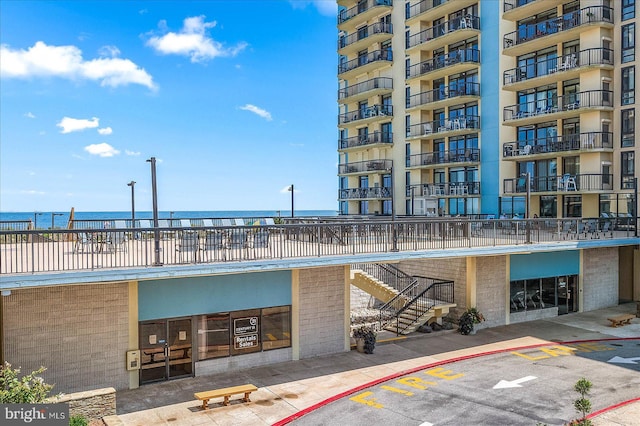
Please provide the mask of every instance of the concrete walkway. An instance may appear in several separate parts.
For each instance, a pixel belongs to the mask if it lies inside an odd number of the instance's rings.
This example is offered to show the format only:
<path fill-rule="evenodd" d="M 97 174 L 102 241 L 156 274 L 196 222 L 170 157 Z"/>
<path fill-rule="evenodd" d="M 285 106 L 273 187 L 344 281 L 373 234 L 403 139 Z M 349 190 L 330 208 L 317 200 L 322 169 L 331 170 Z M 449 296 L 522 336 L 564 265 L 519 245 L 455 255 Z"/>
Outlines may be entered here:
<path fill-rule="evenodd" d="M 440 361 L 473 354 L 551 342 L 614 338 L 640 338 L 640 318 L 635 318 L 630 325 L 614 328 L 608 326 L 607 317 L 623 313 L 636 313 L 636 304 L 625 304 L 616 307 L 583 313 L 571 314 L 547 320 L 543 320 L 479 330 L 476 335 L 463 336 L 454 331 L 444 331 L 428 334 L 415 333 L 407 338 L 383 340 L 386 336 L 380 333 L 374 355 L 365 355 L 355 351 L 282 363 L 212 376 L 183 379 L 144 386 L 138 389 L 117 392 L 117 415 L 105 419 L 106 425 L 138 425 L 142 426 L 163 425 L 270 425 L 342 393 L 386 376 Z M 194 392 L 231 386 L 252 382 L 259 390 L 251 394 L 252 403 L 244 403 L 236 396 L 227 407 L 222 406 L 218 399 L 210 401 L 210 409 L 205 411 L 193 397 Z M 594 425 L 640 425 L 640 401 L 601 414 L 592 420 Z"/>

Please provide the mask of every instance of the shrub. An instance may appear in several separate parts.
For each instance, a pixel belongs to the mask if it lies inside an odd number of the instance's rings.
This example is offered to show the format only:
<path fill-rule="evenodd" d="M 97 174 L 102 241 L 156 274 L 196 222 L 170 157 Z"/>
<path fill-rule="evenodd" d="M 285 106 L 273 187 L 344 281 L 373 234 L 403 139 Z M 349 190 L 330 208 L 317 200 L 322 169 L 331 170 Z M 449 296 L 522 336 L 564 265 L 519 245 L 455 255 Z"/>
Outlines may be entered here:
<path fill-rule="evenodd" d="M 377 335 L 373 328 L 367 326 L 363 326 L 358 328 L 353 331 L 353 337 L 357 339 L 360 338 L 364 339 L 364 354 L 372 354 L 374 350 Z"/>
<path fill-rule="evenodd" d="M 74 415 L 76 416 L 71 416 L 69 424 L 71 426 L 85 426 L 89 425 L 87 420 L 84 416 L 80 415 Z"/>
<path fill-rule="evenodd" d="M 470 334 L 473 330 L 475 324 L 479 324 L 485 320 L 484 316 L 474 307 L 472 308 L 468 308 L 460 317 L 458 323 L 458 330 L 461 334 L 466 335 Z"/>
<path fill-rule="evenodd" d="M 572 425 L 581 426 L 591 426 L 592 422 L 588 419 L 587 420 L 587 415 L 592 409 L 590 400 L 586 398 L 591 390 L 592 384 L 590 381 L 582 377 L 574 386 L 575 391 L 580 394 L 580 398 L 576 399 L 574 402 L 574 407 L 582 416 L 580 419 L 576 420 L 571 423 Z"/>
<path fill-rule="evenodd" d="M 47 398 L 53 387 L 53 385 L 46 384 L 40 376 L 47 368 L 42 367 L 20 378 L 19 379 L 20 369 L 13 369 L 10 363 L 6 362 L 0 369 L 0 403 L 38 403 L 43 402 Z"/>

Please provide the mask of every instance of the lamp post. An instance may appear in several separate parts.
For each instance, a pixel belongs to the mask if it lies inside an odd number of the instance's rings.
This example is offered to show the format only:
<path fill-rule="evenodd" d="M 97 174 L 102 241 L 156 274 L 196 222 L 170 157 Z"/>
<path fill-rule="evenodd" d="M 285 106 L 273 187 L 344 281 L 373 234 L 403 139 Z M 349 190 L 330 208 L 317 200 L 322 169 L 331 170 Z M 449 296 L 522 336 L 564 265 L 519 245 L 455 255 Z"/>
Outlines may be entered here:
<path fill-rule="evenodd" d="M 55 216 L 63 216 L 63 213 L 56 213 L 52 212 L 51 215 L 51 229 L 53 230 L 55 227 Z"/>
<path fill-rule="evenodd" d="M 134 187 L 136 183 L 135 181 L 132 181 L 126 184 L 131 187 L 131 222 L 132 220 L 131 227 L 134 228 L 135 226 L 135 204 L 134 191 Z"/>
<path fill-rule="evenodd" d="M 160 234 L 158 228 L 159 225 L 158 220 L 157 191 L 156 178 L 156 157 L 152 157 L 146 161 L 151 163 L 152 192 L 153 208 L 153 215 L 154 237 L 154 266 L 161 266 L 162 264 L 160 261 Z"/>
<path fill-rule="evenodd" d="M 393 168 L 392 166 L 387 169 L 390 173 L 390 187 L 391 185 L 390 191 L 391 199 L 392 229 L 392 246 L 391 251 L 395 252 L 399 251 L 397 245 L 397 232 L 396 223 L 395 196 L 394 181 L 393 172 Z"/>
<path fill-rule="evenodd" d="M 531 243 L 531 237 L 530 214 L 531 192 L 531 176 L 529 171 L 524 174 L 526 181 L 525 185 L 526 189 L 525 211 L 526 227 L 526 243 Z"/>
<path fill-rule="evenodd" d="M 37 217 L 44 214 L 41 212 L 34 212 L 34 230 L 37 229 Z"/>
<path fill-rule="evenodd" d="M 291 216 L 293 219 L 294 215 L 294 186 L 292 183 L 288 189 L 291 193 Z"/>

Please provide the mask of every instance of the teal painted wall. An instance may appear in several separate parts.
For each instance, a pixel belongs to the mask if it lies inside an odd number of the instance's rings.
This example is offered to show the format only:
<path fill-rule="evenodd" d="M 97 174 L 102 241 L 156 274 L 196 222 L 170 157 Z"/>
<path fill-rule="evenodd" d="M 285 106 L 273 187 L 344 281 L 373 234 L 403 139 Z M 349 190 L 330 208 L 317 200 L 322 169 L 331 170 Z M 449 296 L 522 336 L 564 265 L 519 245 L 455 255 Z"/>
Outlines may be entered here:
<path fill-rule="evenodd" d="M 571 251 L 535 253 L 525 255 L 510 255 L 510 281 L 557 276 L 579 274 L 580 270 L 580 250 L 575 250 Z"/>
<path fill-rule="evenodd" d="M 502 1 L 491 0 L 480 2 L 481 35 L 480 40 L 480 59 L 481 63 L 480 72 L 481 110 L 480 114 L 481 128 L 480 172 L 481 176 L 480 191 L 481 196 L 480 207 L 480 213 L 497 215 L 499 210 L 498 203 L 501 184 L 499 173 L 499 167 L 501 150 L 499 136 L 499 127 L 502 121 L 502 112 L 499 107 L 499 96 L 501 84 L 500 60 L 502 41 L 499 36 L 499 24 L 496 19 L 502 14 Z"/>
<path fill-rule="evenodd" d="M 291 305 L 291 271 L 275 271 L 271 272 L 240 274 L 220 276 L 182 278 L 142 281 L 138 284 L 138 309 L 140 321 L 154 319 L 185 316 L 274 306 Z"/>

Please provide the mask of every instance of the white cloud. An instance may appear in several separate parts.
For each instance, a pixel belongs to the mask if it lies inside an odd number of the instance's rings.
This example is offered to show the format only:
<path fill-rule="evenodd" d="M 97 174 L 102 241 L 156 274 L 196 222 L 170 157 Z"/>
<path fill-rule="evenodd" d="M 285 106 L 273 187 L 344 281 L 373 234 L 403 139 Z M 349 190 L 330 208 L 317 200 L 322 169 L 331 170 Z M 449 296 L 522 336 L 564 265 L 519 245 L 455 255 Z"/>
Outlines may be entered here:
<path fill-rule="evenodd" d="M 252 112 L 263 118 L 264 118 L 268 121 L 272 121 L 272 117 L 271 114 L 267 111 L 251 104 L 246 104 L 245 106 L 239 107 L 242 110 L 244 110 Z"/>
<path fill-rule="evenodd" d="M 115 58 L 119 56 L 121 52 L 120 51 L 116 46 L 112 46 L 108 45 L 100 48 L 98 52 L 102 57 L 110 57 Z"/>
<path fill-rule="evenodd" d="M 32 190 L 24 190 L 19 192 L 23 193 L 21 194 L 30 195 L 43 195 L 46 193 L 42 191 Z"/>
<path fill-rule="evenodd" d="M 107 127 L 105 128 L 100 128 L 96 131 L 101 135 L 109 135 L 113 132 L 111 127 Z"/>
<path fill-rule="evenodd" d="M 140 156 L 141 154 L 141 152 L 137 152 L 128 150 L 125 150 L 125 154 L 128 156 Z"/>
<path fill-rule="evenodd" d="M 65 134 L 70 133 L 76 131 L 81 131 L 88 128 L 97 128 L 99 125 L 99 120 L 96 116 L 91 119 L 76 119 L 68 117 L 64 117 L 56 126 L 62 128 L 61 133 Z"/>
<path fill-rule="evenodd" d="M 36 117 L 33 113 L 29 112 L 25 113 L 24 116 L 28 118 L 32 118 L 32 119 Z"/>
<path fill-rule="evenodd" d="M 312 5 L 317 9 L 320 14 L 327 16 L 335 17 L 337 13 L 337 2 L 328 0 L 311 0 L 307 1 L 297 0 L 289 0 L 290 5 L 295 9 L 305 9 L 307 6 Z"/>
<path fill-rule="evenodd" d="M 88 145 L 83 149 L 92 155 L 97 155 L 101 157 L 112 157 L 119 154 L 121 152 L 110 145 L 106 143 L 102 143 L 98 144 L 94 144 Z"/>
<path fill-rule="evenodd" d="M 15 50 L 6 45 L 0 46 L 0 76 L 7 78 L 58 77 L 73 80 L 85 79 L 99 81 L 101 86 L 109 86 L 114 87 L 130 84 L 139 84 L 152 89 L 156 88 L 151 75 L 130 60 L 115 57 L 87 60 L 83 59 L 81 50 L 75 46 L 49 46 L 39 40 L 34 46 L 24 50 Z M 107 48 L 106 52 L 113 54 L 117 49 L 112 46 Z"/>
<path fill-rule="evenodd" d="M 153 36 L 148 40 L 146 44 L 162 54 L 176 54 L 190 57 L 191 62 L 201 62 L 218 57 L 235 56 L 247 47 L 247 43 L 243 42 L 238 43 L 235 47 L 227 48 L 221 43 L 214 40 L 207 34 L 207 30 L 217 25 L 216 21 L 208 22 L 204 22 L 205 16 L 201 15 L 184 19 L 183 24 L 183 28 L 178 32 L 168 32 L 160 36 Z M 159 21 L 159 27 L 164 33 L 166 30 L 166 21 Z"/>

